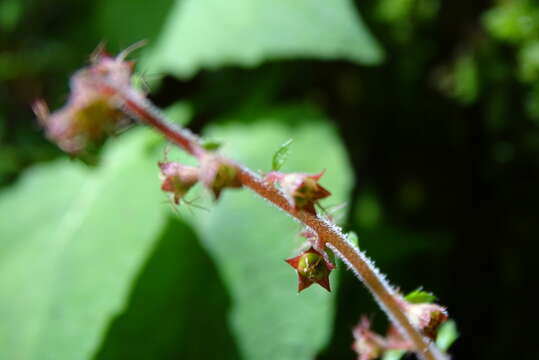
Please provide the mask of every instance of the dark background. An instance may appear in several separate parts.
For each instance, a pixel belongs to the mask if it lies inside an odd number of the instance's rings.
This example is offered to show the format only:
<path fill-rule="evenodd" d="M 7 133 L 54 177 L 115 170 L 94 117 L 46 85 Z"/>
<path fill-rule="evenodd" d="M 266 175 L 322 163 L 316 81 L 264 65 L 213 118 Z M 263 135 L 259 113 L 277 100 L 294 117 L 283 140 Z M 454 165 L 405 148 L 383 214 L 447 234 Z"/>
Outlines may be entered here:
<path fill-rule="evenodd" d="M 532 53 L 539 40 L 539 3 L 532 1 L 411 1 L 399 10 L 399 1 L 368 0 L 356 2 L 356 7 L 387 55 L 379 66 L 362 66 L 343 61 L 295 60 L 270 61 L 250 69 L 228 67 L 202 72 L 187 80 L 166 75 L 160 87 L 152 91 L 151 98 L 162 107 L 181 99 L 190 99 L 196 110 L 190 127 L 198 132 L 214 119 L 242 104 L 244 94 L 260 91 L 272 103 L 302 101 L 314 104 L 336 124 L 354 167 L 356 180 L 346 227 L 358 233 L 369 253 L 395 284 L 410 290 L 419 284 L 435 292 L 457 323 L 461 337 L 451 350 L 456 359 L 538 359 L 539 351 L 534 341 L 537 333 L 536 267 L 539 202 L 539 51 Z M 99 8 L 91 2 L 2 0 L 0 31 L 0 187 L 7 192 L 28 166 L 65 156 L 45 139 L 28 107 L 34 98 L 45 95 L 55 106 L 64 102 L 67 92 L 67 76 L 80 66 L 99 40 L 106 36 L 95 29 L 93 17 Z M 350 273 L 343 271 L 334 332 L 330 346 L 320 355 L 320 359 L 352 359 L 349 331 L 361 313 L 376 314 L 376 306 Z M 130 10 L 128 2 L 118 7 L 117 26 L 127 34 L 123 43 L 111 41 L 112 48 L 120 48 L 142 37 L 149 37 L 161 15 L 155 8 L 141 26 L 132 26 L 132 18 L 141 19 L 145 10 L 140 4 Z M 399 239 L 399 245 L 384 246 L 384 239 Z M 14 15 L 8 18 L 8 5 Z M 272 86 L 263 85 L 267 78 Z"/>

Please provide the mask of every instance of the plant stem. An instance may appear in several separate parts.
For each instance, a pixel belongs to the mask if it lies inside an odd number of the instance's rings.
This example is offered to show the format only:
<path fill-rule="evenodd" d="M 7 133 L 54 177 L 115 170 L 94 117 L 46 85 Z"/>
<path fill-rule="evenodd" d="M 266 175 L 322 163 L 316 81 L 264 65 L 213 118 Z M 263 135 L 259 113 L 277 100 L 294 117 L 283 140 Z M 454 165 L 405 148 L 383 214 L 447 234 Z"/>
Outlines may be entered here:
<path fill-rule="evenodd" d="M 442 353 L 413 326 L 397 302 L 398 295 L 366 255 L 350 243 L 338 227 L 324 219 L 303 211 L 296 211 L 280 191 L 270 184 L 264 182 L 262 178 L 247 168 L 230 160 L 224 159 L 237 166 L 239 173 L 238 177 L 243 185 L 274 204 L 316 232 L 320 240 L 348 265 L 376 299 L 389 318 L 399 331 L 413 344 L 417 354 L 422 360 L 444 360 L 448 357 Z M 154 128 L 169 140 L 197 158 L 203 156 L 207 151 L 200 146 L 199 138 L 187 130 L 176 126 L 166 121 L 163 115 L 147 100 L 139 95 L 128 90 L 122 90 L 105 83 L 100 84 L 103 90 L 118 99 L 123 106 L 125 112 L 141 122 Z"/>

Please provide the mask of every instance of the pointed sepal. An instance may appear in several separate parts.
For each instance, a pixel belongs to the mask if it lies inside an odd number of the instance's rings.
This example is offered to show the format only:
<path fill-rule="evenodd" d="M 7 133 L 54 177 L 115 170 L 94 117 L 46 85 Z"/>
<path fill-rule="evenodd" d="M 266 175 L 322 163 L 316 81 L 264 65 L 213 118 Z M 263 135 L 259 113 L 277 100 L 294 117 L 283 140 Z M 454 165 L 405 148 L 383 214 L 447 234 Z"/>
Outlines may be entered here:
<path fill-rule="evenodd" d="M 284 260 L 296 270 L 298 277 L 298 293 L 310 286 L 314 283 L 318 284 L 328 291 L 331 291 L 329 275 L 333 268 L 328 265 L 324 256 L 313 248 L 311 247 L 306 250 L 296 257 Z"/>
<path fill-rule="evenodd" d="M 207 153 L 202 157 L 200 165 L 201 169 L 200 179 L 207 188 L 212 192 L 215 200 L 218 200 L 224 188 L 240 188 L 242 185 L 238 177 L 238 168 L 234 165 L 222 159 L 216 155 L 211 153 Z"/>

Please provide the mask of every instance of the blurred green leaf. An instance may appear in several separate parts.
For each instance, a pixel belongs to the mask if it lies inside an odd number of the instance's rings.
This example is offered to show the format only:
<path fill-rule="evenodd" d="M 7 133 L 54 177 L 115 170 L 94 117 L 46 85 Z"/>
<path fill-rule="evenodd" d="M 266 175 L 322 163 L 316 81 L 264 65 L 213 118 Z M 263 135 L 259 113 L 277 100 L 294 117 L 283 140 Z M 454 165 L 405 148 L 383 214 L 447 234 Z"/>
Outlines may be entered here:
<path fill-rule="evenodd" d="M 3 294 L 0 300 L 0 358 L 16 360 L 42 359 L 87 359 L 93 354 L 111 317 L 118 313 L 124 306 L 131 282 L 146 258 L 163 225 L 163 214 L 154 160 L 145 152 L 146 132 L 134 131 L 117 140 L 106 150 L 103 165 L 97 169 L 90 170 L 77 163 L 62 161 L 29 170 L 14 188 L 0 195 L 0 290 Z"/>
<path fill-rule="evenodd" d="M 192 218 L 205 245 L 215 260 L 232 297 L 233 305 L 230 320 L 243 358 L 253 360 L 273 359 L 288 360 L 311 360 L 326 345 L 332 332 L 335 301 L 335 294 L 314 286 L 298 295 L 296 274 L 283 260 L 296 254 L 303 240 L 298 235 L 302 228 L 277 209 L 247 191 L 230 190 L 226 192 L 210 213 Z M 345 201 L 348 197 L 352 182 L 351 168 L 334 129 L 319 116 L 309 111 L 303 111 L 302 119 L 308 120 L 295 125 L 280 123 L 274 120 L 287 118 L 290 111 L 296 113 L 298 109 L 279 109 L 259 117 L 255 123 L 231 123 L 212 127 L 209 133 L 225 140 L 223 152 L 255 169 L 264 168 L 276 145 L 291 137 L 295 138 L 294 155 L 289 158 L 286 167 L 296 171 L 317 172 L 324 168 L 328 169 L 320 182 L 334 193 L 330 201 L 336 204 Z M 332 273 L 333 286 L 337 277 Z"/>
<path fill-rule="evenodd" d="M 406 351 L 400 350 L 389 350 L 385 352 L 382 358 L 382 360 L 400 360 L 406 353 Z"/>
<path fill-rule="evenodd" d="M 383 216 L 381 215 L 383 214 L 382 207 L 375 193 L 367 191 L 361 194 L 357 200 L 356 211 L 355 215 L 356 221 L 358 225 L 367 228 L 371 228 L 375 227 L 379 225 Z"/>
<path fill-rule="evenodd" d="M 447 351 L 454 342 L 458 339 L 459 335 L 457 329 L 455 320 L 450 319 L 443 324 L 438 331 L 438 334 L 436 340 L 436 344 L 439 348 L 439 349 L 443 351 Z"/>
<path fill-rule="evenodd" d="M 272 160 L 272 171 L 276 171 L 280 170 L 285 163 L 290 153 L 290 145 L 292 144 L 293 140 L 294 139 L 289 139 L 280 146 L 278 150 L 274 153 Z"/>
<path fill-rule="evenodd" d="M 222 143 L 220 140 L 209 138 L 203 138 L 201 142 L 202 147 L 207 150 L 212 151 L 218 150 L 222 145 Z"/>
<path fill-rule="evenodd" d="M 99 0 L 96 5 L 94 26 L 97 28 L 98 39 L 104 40 L 116 50 L 120 50 L 140 40 L 152 40 L 156 38 L 162 27 L 166 17 L 174 3 L 174 0 L 154 0 L 150 1 L 142 0 Z"/>
<path fill-rule="evenodd" d="M 358 241 L 358 237 L 356 233 L 352 231 L 351 231 L 347 233 L 347 238 L 350 243 L 357 247 L 359 247 Z"/>
<path fill-rule="evenodd" d="M 330 3 L 324 0 L 298 0 L 291 2 L 287 0 L 230 0 L 225 2 L 218 0 L 197 1 L 193 0 L 178 1 L 170 14 L 162 34 L 154 50 L 150 56 L 149 67 L 155 72 L 168 72 L 180 77 L 189 77 L 201 69 L 214 68 L 229 65 L 254 66 L 268 60 L 298 58 L 343 59 L 362 64 L 378 64 L 382 59 L 382 50 L 365 27 L 351 0 L 335 0 Z"/>
<path fill-rule="evenodd" d="M 382 0 L 377 3 L 376 14 L 382 21 L 391 22 L 401 21 L 405 20 L 411 16 L 414 6 L 415 0 Z"/>
<path fill-rule="evenodd" d="M 477 65 L 476 61 L 472 55 L 465 54 L 459 57 L 455 63 L 454 74 L 454 83 L 453 96 L 460 102 L 464 104 L 469 104 L 474 102 L 478 96 L 479 88 L 479 79 Z"/>
<path fill-rule="evenodd" d="M 148 260 L 137 279 L 132 291 L 127 308 L 113 323 L 95 360 L 140 359 L 215 359 L 216 349 L 219 353 L 219 359 L 235 360 L 240 358 L 227 322 L 230 302 L 227 292 L 214 264 L 202 247 L 197 236 L 187 224 L 171 217 Z"/>
<path fill-rule="evenodd" d="M 511 43 L 519 43 L 525 40 L 536 37 L 539 30 L 539 9 L 535 6 L 534 1 L 526 0 L 514 0 L 512 1 L 502 1 L 496 6 L 485 12 L 483 16 L 483 23 L 492 36 L 500 40 Z"/>
<path fill-rule="evenodd" d="M 527 112 L 528 116 L 532 119 L 537 126 L 539 126 L 539 84 L 535 84 L 531 89 L 527 95 L 525 101 L 525 105 Z"/>
<path fill-rule="evenodd" d="M 530 83 L 534 83 L 539 77 L 539 41 L 534 41 L 527 43 L 521 47 L 518 54 L 519 66 L 519 74 L 522 81 Z"/>
<path fill-rule="evenodd" d="M 405 296 L 405 300 L 406 300 L 411 303 L 415 304 L 424 303 L 431 303 L 437 299 L 435 295 L 426 291 L 425 291 L 420 288 L 417 289 L 409 293 Z"/>
<path fill-rule="evenodd" d="M 0 4 L 0 28 L 2 31 L 9 32 L 14 29 L 22 15 L 23 11 L 23 5 L 21 0 L 3 0 Z"/>

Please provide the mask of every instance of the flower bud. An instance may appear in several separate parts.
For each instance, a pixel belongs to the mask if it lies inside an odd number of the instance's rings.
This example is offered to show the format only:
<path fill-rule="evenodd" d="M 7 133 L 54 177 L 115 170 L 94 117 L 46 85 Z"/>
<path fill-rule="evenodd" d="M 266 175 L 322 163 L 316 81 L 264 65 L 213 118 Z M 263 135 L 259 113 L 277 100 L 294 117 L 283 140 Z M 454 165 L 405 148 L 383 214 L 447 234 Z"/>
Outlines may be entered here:
<path fill-rule="evenodd" d="M 370 330 L 370 322 L 367 317 L 363 316 L 361 319 L 359 324 L 353 329 L 354 342 L 352 346 L 353 350 L 357 352 L 358 356 L 358 360 L 372 360 L 380 357 L 386 349 L 386 342 L 384 338 Z"/>
<path fill-rule="evenodd" d="M 329 266 L 324 256 L 311 247 L 299 255 L 285 261 L 289 264 L 297 271 L 298 277 L 298 292 L 300 292 L 314 283 L 317 283 L 330 292 L 329 274 L 333 269 L 333 267 Z"/>
<path fill-rule="evenodd" d="M 119 88 L 130 87 L 130 81 L 133 69 L 133 63 L 124 61 L 124 53 L 115 58 L 106 55 L 101 49 L 93 58 L 91 65 L 78 71 L 71 77 L 70 84 L 71 93 L 65 106 L 49 115 L 46 105 L 43 101 L 36 101 L 33 108 L 36 115 L 45 128 L 47 137 L 56 143 L 63 150 L 69 153 L 79 153 L 90 145 L 101 142 L 106 136 L 114 133 L 129 123 L 129 119 L 121 110 L 121 105 L 117 99 L 104 91 L 100 86 L 104 81 L 109 85 Z M 130 89 L 134 94 L 137 90 Z"/>
<path fill-rule="evenodd" d="M 446 309 L 439 305 L 431 303 L 425 303 L 413 304 L 406 302 L 403 303 L 403 308 L 411 323 L 419 329 L 421 330 L 424 335 L 434 340 L 435 338 L 439 327 L 448 319 L 448 315 Z"/>
<path fill-rule="evenodd" d="M 161 189 L 166 192 L 170 192 L 173 200 L 175 204 L 178 204 L 180 200 L 199 179 L 199 169 L 195 167 L 189 166 L 174 162 L 161 162 L 158 164 L 161 171 L 160 173 L 160 177 L 162 184 Z"/>
<path fill-rule="evenodd" d="M 316 211 L 314 205 L 318 200 L 328 197 L 331 193 L 319 184 L 318 181 L 323 174 L 323 172 L 316 174 L 294 173 L 289 173 L 271 172 L 266 177 L 266 181 L 273 183 L 278 183 L 291 205 L 297 210 L 303 210 L 312 214 L 315 215 Z"/>
<path fill-rule="evenodd" d="M 212 154 L 205 154 L 201 160 L 201 170 L 200 179 L 208 189 L 212 191 L 216 200 L 219 198 L 221 193 L 224 188 L 240 188 L 242 185 L 238 178 L 238 171 L 237 167 L 221 159 L 217 156 Z"/>

